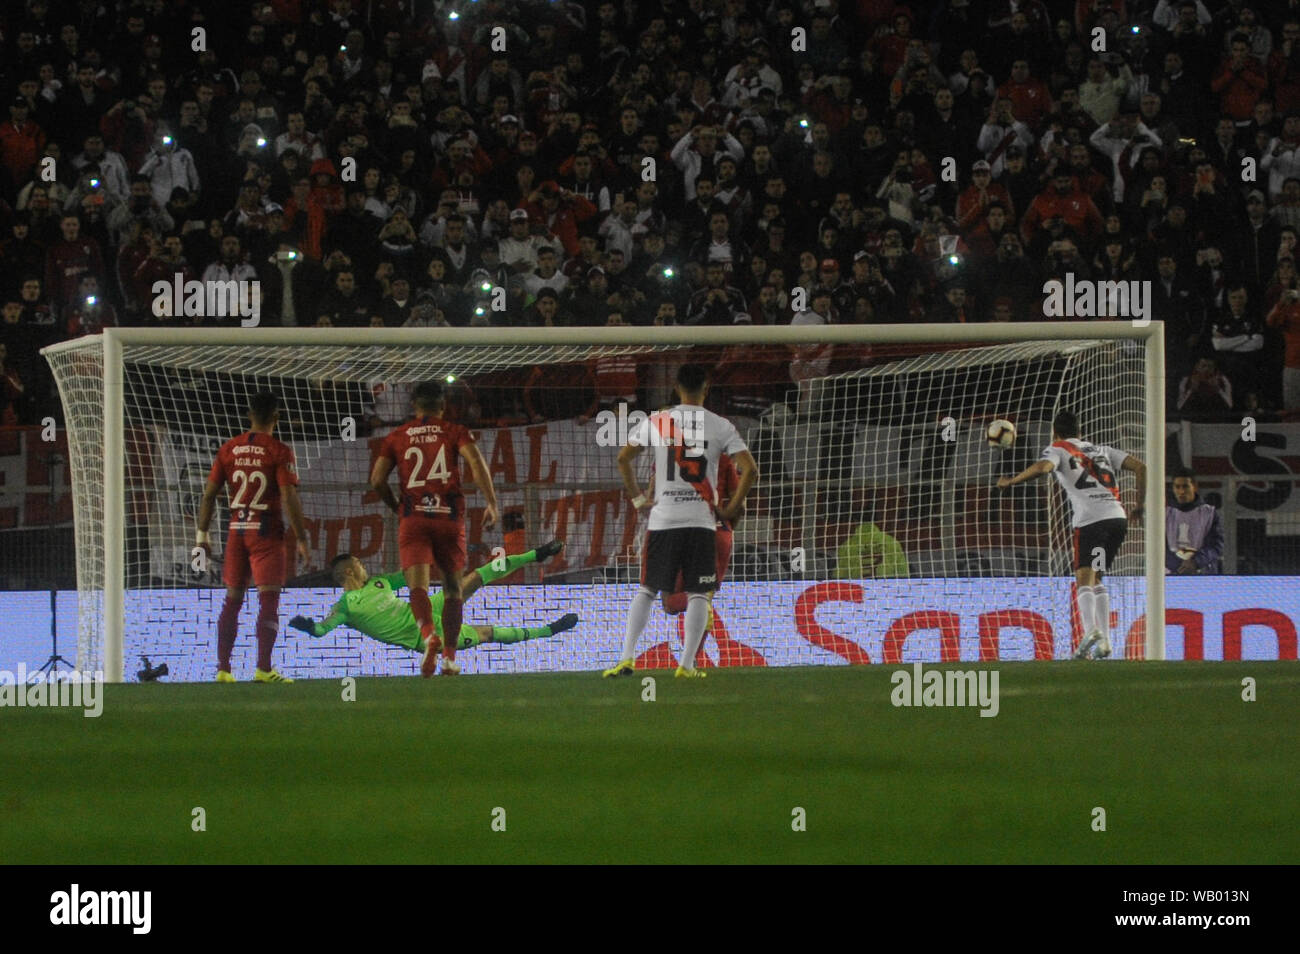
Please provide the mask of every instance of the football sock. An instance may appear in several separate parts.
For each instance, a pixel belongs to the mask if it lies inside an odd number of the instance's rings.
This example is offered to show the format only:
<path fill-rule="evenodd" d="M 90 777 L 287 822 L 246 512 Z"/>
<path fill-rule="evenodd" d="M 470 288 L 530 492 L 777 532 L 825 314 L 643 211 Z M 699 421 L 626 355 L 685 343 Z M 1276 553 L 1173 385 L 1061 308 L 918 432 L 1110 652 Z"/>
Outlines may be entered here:
<path fill-rule="evenodd" d="M 218 643 L 217 647 L 218 659 L 218 669 L 227 672 L 231 671 L 231 657 L 237 636 L 238 618 L 241 603 L 234 602 L 227 595 L 217 622 Z"/>
<path fill-rule="evenodd" d="M 416 621 L 422 631 L 425 625 L 432 624 L 432 607 L 427 588 L 421 588 L 411 587 L 409 593 L 409 602 Z"/>
<path fill-rule="evenodd" d="M 476 571 L 485 584 L 490 583 L 509 575 L 521 567 L 536 560 L 536 550 L 530 550 L 524 553 L 504 557 L 506 568 L 501 570 L 496 570 L 491 562 L 480 567 Z"/>
<path fill-rule="evenodd" d="M 463 621 L 463 600 L 447 596 L 444 600 L 442 611 L 442 631 L 447 634 L 454 633 L 460 634 Z M 442 657 L 451 660 L 455 660 L 455 646 L 449 639 L 444 641 Z"/>
<path fill-rule="evenodd" d="M 1108 591 L 1103 584 L 1098 584 L 1093 587 L 1094 595 L 1094 614 L 1096 621 L 1095 628 L 1108 636 L 1110 631 L 1110 604 Z"/>
<path fill-rule="evenodd" d="M 690 594 L 685 617 L 685 642 L 681 662 L 683 668 L 691 669 L 695 667 L 696 654 L 701 645 L 709 615 L 710 601 L 702 594 Z"/>
<path fill-rule="evenodd" d="M 655 595 L 647 587 L 641 586 L 633 598 L 628 613 L 626 631 L 622 657 L 623 660 L 634 660 L 636 643 L 647 625 Z"/>
<path fill-rule="evenodd" d="M 1093 587 L 1089 586 L 1077 586 L 1077 600 L 1080 623 L 1084 637 L 1094 631 L 1094 617 L 1093 613 L 1095 602 Z"/>
<path fill-rule="evenodd" d="M 259 593 L 259 609 L 257 621 L 258 669 L 269 672 L 272 668 L 272 651 L 278 635 L 280 590 Z"/>
<path fill-rule="evenodd" d="M 534 627 L 492 627 L 492 640 L 499 643 L 508 644 L 534 639 L 549 637 L 553 634 L 550 625 Z"/>

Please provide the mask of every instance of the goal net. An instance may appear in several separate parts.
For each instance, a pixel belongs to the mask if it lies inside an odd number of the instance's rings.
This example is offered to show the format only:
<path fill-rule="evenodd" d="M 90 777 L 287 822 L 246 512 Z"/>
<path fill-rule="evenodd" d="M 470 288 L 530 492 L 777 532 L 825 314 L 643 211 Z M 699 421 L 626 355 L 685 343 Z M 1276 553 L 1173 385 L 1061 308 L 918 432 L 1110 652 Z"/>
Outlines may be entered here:
<path fill-rule="evenodd" d="M 913 326 L 648 329 L 526 329 L 501 332 L 345 329 L 119 330 L 46 349 L 63 401 L 75 502 L 79 611 L 77 668 L 116 678 L 141 655 L 168 665 L 172 679 L 207 680 L 214 670 L 228 500 L 220 495 L 210 560 L 194 549 L 195 513 L 212 460 L 221 443 L 247 430 L 247 399 L 258 390 L 275 390 L 285 406 L 275 434 L 296 450 L 311 560 L 293 570 L 280 603 L 282 628 L 274 659 L 281 672 L 299 677 L 414 673 L 419 658 L 343 627 L 314 639 L 283 626 L 295 614 L 322 619 L 339 596 L 326 568 L 337 553 L 352 552 L 374 575 L 399 570 L 396 521 L 366 484 L 381 438 L 408 415 L 410 390 L 425 379 L 447 384 L 448 415 L 474 429 L 497 487 L 503 523 L 484 532 L 481 493 L 467 486 L 469 568 L 561 538 L 565 551 L 481 588 L 464 604 L 467 624 L 507 627 L 540 626 L 573 611 L 579 627 L 549 638 L 482 646 L 462 656 L 467 672 L 599 669 L 618 658 L 629 599 L 637 587 L 645 525 L 622 489 L 614 458 L 640 413 L 671 404 L 673 374 L 686 361 L 713 368 L 708 407 L 734 420 L 759 465 L 761 478 L 735 531 L 732 555 L 700 664 L 722 666 L 1063 658 L 1077 644 L 1069 509 L 1053 478 L 998 492 L 994 484 L 1038 459 L 1059 409 L 1075 410 L 1085 438 L 1133 452 L 1152 465 L 1147 527 L 1131 526 L 1117 565 L 1109 570 L 1115 654 L 1135 658 L 1163 654 L 1163 626 L 1145 624 L 1151 607 L 1162 603 L 1160 413 L 1158 336 L 1106 322 L 1083 325 Z M 682 616 L 657 611 L 638 646 L 641 667 L 675 666 L 682 646 Z M 245 601 L 234 663 L 237 675 L 252 671 L 256 592 Z M 1009 451 L 990 448 L 984 432 L 995 417 L 1012 420 L 1020 437 Z M 639 479 L 646 485 L 652 455 L 641 455 Z"/>

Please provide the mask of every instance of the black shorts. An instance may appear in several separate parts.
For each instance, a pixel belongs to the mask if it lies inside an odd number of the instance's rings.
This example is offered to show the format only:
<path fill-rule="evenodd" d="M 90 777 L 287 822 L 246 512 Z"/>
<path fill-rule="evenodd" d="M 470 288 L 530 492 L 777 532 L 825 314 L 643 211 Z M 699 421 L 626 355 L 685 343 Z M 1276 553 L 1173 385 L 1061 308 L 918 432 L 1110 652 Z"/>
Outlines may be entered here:
<path fill-rule="evenodd" d="M 714 528 L 682 527 L 648 532 L 643 557 L 641 583 L 649 589 L 658 592 L 672 592 L 676 588 L 678 572 L 682 575 L 685 593 L 704 593 L 716 590 L 719 586 L 715 552 L 716 532 Z"/>
<path fill-rule="evenodd" d="M 1103 573 L 1108 573 L 1115 564 L 1119 551 L 1126 537 L 1127 523 L 1126 518 L 1113 518 L 1099 521 L 1074 529 L 1074 569 L 1093 569 L 1099 550 L 1104 553 Z"/>

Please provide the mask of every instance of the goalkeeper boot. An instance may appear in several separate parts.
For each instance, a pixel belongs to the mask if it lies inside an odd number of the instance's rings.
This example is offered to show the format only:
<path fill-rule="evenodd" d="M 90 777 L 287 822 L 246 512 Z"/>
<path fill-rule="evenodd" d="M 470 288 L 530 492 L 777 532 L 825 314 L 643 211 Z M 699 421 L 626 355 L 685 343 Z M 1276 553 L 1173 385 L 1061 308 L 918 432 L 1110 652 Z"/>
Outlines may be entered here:
<path fill-rule="evenodd" d="M 284 676 L 274 669 L 268 671 L 259 669 L 255 669 L 253 681 L 261 683 L 294 683 L 293 679 Z"/>
<path fill-rule="evenodd" d="M 1104 659 L 1110 657 L 1112 649 L 1110 641 L 1107 635 L 1103 633 L 1099 635 L 1097 644 L 1094 651 L 1094 659 Z"/>
<path fill-rule="evenodd" d="M 548 625 L 553 635 L 573 629 L 579 621 L 578 615 L 574 613 L 568 613 Z"/>
<path fill-rule="evenodd" d="M 633 675 L 635 671 L 634 661 L 625 659 L 620 661 L 616 666 L 603 672 L 603 677 L 607 678 Z"/>
<path fill-rule="evenodd" d="M 687 678 L 702 679 L 707 678 L 707 674 L 701 669 L 693 667 L 689 669 L 680 666 L 676 669 L 674 678 Z"/>
<path fill-rule="evenodd" d="M 447 676 L 455 676 L 460 674 L 462 670 L 460 664 L 453 659 L 443 657 L 441 660 L 441 668 L 438 675 Z"/>
<path fill-rule="evenodd" d="M 554 539 L 539 547 L 535 548 L 536 560 L 540 562 L 557 555 L 562 552 L 565 546 L 565 541 L 560 539 Z"/>
<path fill-rule="evenodd" d="M 437 669 L 438 660 L 441 649 L 441 643 L 436 634 L 436 627 L 432 622 L 423 626 L 421 630 L 421 637 L 426 646 L 420 669 L 421 677 L 428 678 L 434 675 Z"/>
<path fill-rule="evenodd" d="M 1090 658 L 1091 649 L 1103 638 L 1103 634 L 1099 631 L 1095 631 L 1087 636 L 1080 644 L 1074 655 L 1074 659 L 1080 660 Z"/>
<path fill-rule="evenodd" d="M 216 674 L 216 683 L 236 683 L 237 681 L 231 672 L 223 670 L 218 670 Z"/>

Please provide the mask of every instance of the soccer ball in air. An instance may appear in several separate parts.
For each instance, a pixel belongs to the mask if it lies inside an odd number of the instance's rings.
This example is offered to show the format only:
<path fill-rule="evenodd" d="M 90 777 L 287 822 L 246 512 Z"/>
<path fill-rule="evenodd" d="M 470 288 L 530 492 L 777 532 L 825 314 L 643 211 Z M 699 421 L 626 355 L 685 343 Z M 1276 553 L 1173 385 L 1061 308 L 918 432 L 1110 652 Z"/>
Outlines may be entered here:
<path fill-rule="evenodd" d="M 1017 435 L 1015 425 L 1006 419 L 997 419 L 990 423 L 986 432 L 987 441 L 990 447 L 1001 450 L 1009 449 L 1014 443 Z"/>

